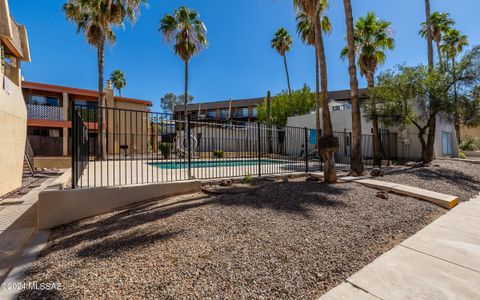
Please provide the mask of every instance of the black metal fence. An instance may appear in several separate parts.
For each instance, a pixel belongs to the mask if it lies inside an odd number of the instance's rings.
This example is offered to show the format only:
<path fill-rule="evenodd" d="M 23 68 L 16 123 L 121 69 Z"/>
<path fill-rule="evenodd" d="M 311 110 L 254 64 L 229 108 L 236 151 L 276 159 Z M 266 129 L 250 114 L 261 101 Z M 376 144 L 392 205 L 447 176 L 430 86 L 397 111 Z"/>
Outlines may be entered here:
<path fill-rule="evenodd" d="M 193 119 L 179 120 L 168 114 L 115 108 L 89 107 L 76 106 L 72 113 L 72 167 L 74 187 L 89 187 L 140 184 L 158 182 L 178 181 L 192 179 L 205 179 L 252 176 L 284 173 L 320 171 L 322 166 L 316 155 L 316 131 L 311 129 L 246 122 L 224 122 Z M 334 132 L 339 139 L 340 147 L 335 156 L 338 169 L 349 169 L 351 149 L 351 133 L 343 132 Z M 374 160 L 368 157 L 371 150 L 371 136 L 363 135 L 365 164 L 372 164 Z"/>

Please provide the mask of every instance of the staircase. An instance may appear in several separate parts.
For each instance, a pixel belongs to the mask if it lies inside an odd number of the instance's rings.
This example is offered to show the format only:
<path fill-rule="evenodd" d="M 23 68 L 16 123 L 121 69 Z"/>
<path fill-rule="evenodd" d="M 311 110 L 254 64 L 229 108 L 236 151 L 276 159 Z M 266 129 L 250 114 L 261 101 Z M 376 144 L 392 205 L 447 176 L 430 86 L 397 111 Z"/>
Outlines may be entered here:
<path fill-rule="evenodd" d="M 24 157 L 23 170 L 23 174 L 30 174 L 33 176 L 35 172 L 34 165 L 34 155 L 33 150 L 29 142 L 28 138 L 27 137 L 26 141 Z"/>

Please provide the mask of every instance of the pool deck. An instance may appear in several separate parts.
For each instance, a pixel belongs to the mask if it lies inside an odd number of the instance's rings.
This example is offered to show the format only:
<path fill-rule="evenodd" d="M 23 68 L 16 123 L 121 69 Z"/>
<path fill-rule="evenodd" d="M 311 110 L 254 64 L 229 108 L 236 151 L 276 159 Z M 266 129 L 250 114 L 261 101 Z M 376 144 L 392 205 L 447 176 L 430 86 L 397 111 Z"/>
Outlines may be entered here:
<path fill-rule="evenodd" d="M 242 177 L 247 175 L 258 176 L 259 170 L 258 164 L 234 166 L 223 166 L 191 168 L 191 172 L 192 178 L 189 178 L 187 168 L 170 169 L 158 167 L 151 164 L 160 163 L 170 163 L 174 164 L 180 162 L 185 163 L 185 160 L 151 160 L 116 160 L 89 162 L 89 163 L 78 183 L 78 187 L 97 187 L 119 185 L 126 185 L 146 183 L 164 182 L 181 181 L 191 179 L 208 179 L 238 177 Z M 262 163 L 260 170 L 262 175 L 271 174 L 285 174 L 305 171 L 305 162 L 302 160 L 291 160 L 287 161 L 278 159 L 276 163 L 272 164 L 266 164 Z M 309 162 L 309 171 L 320 170 L 319 162 Z M 243 159 L 225 159 L 228 160 L 251 161 L 252 157 Z M 191 162 L 200 161 L 216 161 L 205 159 L 195 159 Z M 271 161 L 275 160 L 270 158 L 265 158 L 262 160 Z"/>

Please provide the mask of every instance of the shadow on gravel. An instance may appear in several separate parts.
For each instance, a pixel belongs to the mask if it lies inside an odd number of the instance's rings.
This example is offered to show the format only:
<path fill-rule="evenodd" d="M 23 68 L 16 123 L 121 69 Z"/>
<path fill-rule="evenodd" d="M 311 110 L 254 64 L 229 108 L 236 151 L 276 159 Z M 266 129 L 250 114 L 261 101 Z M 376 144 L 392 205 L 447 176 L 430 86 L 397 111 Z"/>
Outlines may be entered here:
<path fill-rule="evenodd" d="M 132 233 L 126 236 L 119 238 L 107 238 L 98 243 L 85 247 L 78 252 L 76 256 L 83 257 L 89 257 L 94 256 L 98 258 L 106 258 L 116 256 L 120 252 L 132 250 L 140 246 L 145 247 L 158 241 L 167 240 L 176 236 L 182 232 L 162 232 L 158 233 L 152 232 L 147 234 L 140 234 Z"/>
<path fill-rule="evenodd" d="M 230 206 L 247 206 L 260 209 L 268 208 L 287 213 L 298 214 L 308 217 L 309 206 L 340 207 L 348 206 L 343 202 L 338 200 L 337 196 L 346 192 L 350 189 L 337 185 L 331 185 L 323 183 L 299 182 L 290 182 L 286 183 L 279 183 L 267 184 L 242 195 L 220 195 L 214 202 L 219 205 Z"/>
<path fill-rule="evenodd" d="M 446 168 L 423 168 L 419 169 L 413 169 L 406 172 L 407 173 L 424 180 L 442 180 L 451 182 L 461 186 L 465 189 L 472 191 L 480 191 L 480 180 L 477 178 L 464 173 L 463 172 Z"/>
<path fill-rule="evenodd" d="M 347 207 L 343 201 L 333 198 L 344 193 L 348 192 L 349 188 L 341 185 L 329 185 L 324 183 L 298 182 L 291 182 L 287 183 L 269 183 L 253 189 L 246 189 L 244 193 L 213 195 L 203 195 L 171 203 L 151 202 L 137 205 L 98 221 L 93 221 L 89 223 L 81 222 L 59 227 L 53 231 L 48 247 L 42 252 L 41 256 L 65 249 L 71 248 L 86 241 L 94 243 L 82 249 L 76 254 L 81 257 L 87 257 L 94 256 L 100 258 L 112 257 L 123 251 L 131 251 L 138 247 L 161 240 L 166 240 L 174 237 L 182 232 L 159 232 L 154 229 L 151 233 L 140 235 L 132 234 L 125 236 L 125 232 L 142 225 L 160 220 L 185 211 L 207 205 L 238 206 L 246 206 L 258 209 L 270 209 L 291 214 L 297 214 L 308 218 L 311 206 L 321 206 L 329 208 Z"/>

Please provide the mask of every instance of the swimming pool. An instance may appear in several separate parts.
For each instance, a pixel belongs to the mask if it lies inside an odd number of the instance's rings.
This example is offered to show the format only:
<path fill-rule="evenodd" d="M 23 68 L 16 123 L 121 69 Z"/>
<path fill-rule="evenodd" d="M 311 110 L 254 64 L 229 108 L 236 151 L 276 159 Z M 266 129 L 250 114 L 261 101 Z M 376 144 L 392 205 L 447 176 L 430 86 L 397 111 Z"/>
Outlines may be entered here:
<path fill-rule="evenodd" d="M 191 164 L 191 168 L 200 168 L 223 167 L 253 166 L 258 165 L 258 159 L 246 159 L 244 160 L 214 160 L 192 161 Z M 183 169 L 188 168 L 188 161 L 171 161 L 169 162 L 163 162 L 149 163 L 149 165 L 162 169 Z M 274 165 L 285 164 L 288 162 L 281 160 L 261 159 L 261 165 Z"/>

